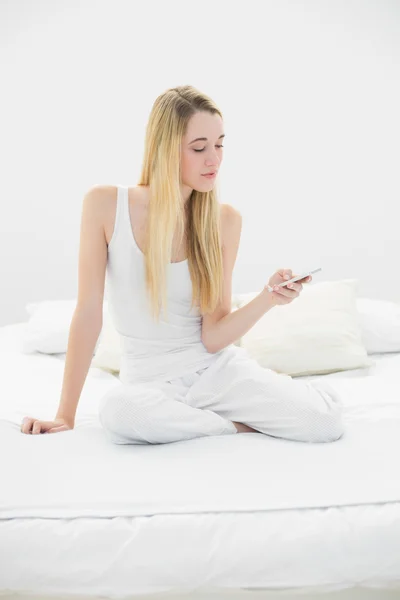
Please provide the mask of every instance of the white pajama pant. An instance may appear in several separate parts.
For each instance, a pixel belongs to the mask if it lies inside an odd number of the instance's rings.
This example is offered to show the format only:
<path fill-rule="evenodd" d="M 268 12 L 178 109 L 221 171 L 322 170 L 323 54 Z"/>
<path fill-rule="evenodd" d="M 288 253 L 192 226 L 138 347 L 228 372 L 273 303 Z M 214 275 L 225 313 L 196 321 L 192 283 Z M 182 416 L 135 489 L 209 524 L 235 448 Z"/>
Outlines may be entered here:
<path fill-rule="evenodd" d="M 344 431 L 342 404 L 337 392 L 323 379 L 302 381 L 263 367 L 243 349 L 233 345 L 224 350 L 209 367 L 173 380 L 126 384 L 121 382 L 108 390 L 99 402 L 99 418 L 108 438 L 116 444 L 156 444 L 174 442 L 204 436 L 234 434 L 238 431 L 232 421 L 243 423 L 266 435 L 305 442 L 331 442 L 340 438 Z"/>

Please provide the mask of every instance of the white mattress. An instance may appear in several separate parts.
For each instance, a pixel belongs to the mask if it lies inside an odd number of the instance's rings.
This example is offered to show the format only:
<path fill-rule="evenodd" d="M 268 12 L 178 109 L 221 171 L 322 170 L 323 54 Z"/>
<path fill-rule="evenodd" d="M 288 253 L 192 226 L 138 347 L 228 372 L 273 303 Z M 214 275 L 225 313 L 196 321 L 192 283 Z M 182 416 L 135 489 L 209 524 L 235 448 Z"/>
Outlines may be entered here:
<path fill-rule="evenodd" d="M 91 367 L 78 406 L 75 430 L 49 435 L 27 436 L 19 432 L 23 415 L 52 420 L 57 409 L 64 367 L 64 356 L 30 355 L 21 354 L 19 346 L 25 323 L 0 328 L 1 385 L 0 390 L 0 590 L 99 595 L 118 597 L 186 589 L 224 588 L 311 589 L 329 591 L 358 585 L 387 588 L 400 586 L 400 481 L 397 462 L 400 451 L 400 354 L 374 355 L 375 365 L 366 369 L 325 375 L 342 394 L 345 406 L 346 434 L 338 441 L 327 444 L 308 444 L 252 433 L 204 438 L 154 446 L 114 445 L 107 440 L 97 417 L 98 399 L 118 381 L 113 375 Z"/>

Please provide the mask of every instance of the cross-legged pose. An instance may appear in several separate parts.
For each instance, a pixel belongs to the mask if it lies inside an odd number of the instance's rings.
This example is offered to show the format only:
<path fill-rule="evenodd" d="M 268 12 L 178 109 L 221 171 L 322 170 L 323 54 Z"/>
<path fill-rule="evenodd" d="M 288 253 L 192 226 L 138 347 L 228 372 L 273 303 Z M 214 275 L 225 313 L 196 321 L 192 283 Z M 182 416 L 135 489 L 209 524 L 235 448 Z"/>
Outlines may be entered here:
<path fill-rule="evenodd" d="M 102 326 L 103 303 L 106 274 L 109 311 L 120 338 L 122 351 L 119 381 L 99 399 L 99 417 L 107 439 L 116 444 L 160 444 L 207 436 L 254 432 L 302 442 L 333 442 L 343 435 L 342 403 L 335 390 L 324 380 L 301 381 L 261 366 L 234 342 L 250 330 L 265 313 L 295 300 L 311 277 L 295 282 L 289 287 L 274 287 L 294 275 L 290 269 L 277 269 L 257 296 L 246 305 L 232 312 L 232 274 L 238 251 L 242 224 L 241 213 L 229 204 L 220 204 L 216 190 L 216 178 L 222 162 L 224 133 L 222 113 L 211 99 L 189 85 L 167 90 L 155 100 L 146 130 L 145 151 L 140 179 L 136 187 L 96 185 L 88 191 L 83 202 L 79 260 L 79 288 L 77 305 L 71 325 L 60 404 L 54 422 L 25 417 L 21 429 L 24 433 L 53 433 L 74 427 L 77 404 Z"/>

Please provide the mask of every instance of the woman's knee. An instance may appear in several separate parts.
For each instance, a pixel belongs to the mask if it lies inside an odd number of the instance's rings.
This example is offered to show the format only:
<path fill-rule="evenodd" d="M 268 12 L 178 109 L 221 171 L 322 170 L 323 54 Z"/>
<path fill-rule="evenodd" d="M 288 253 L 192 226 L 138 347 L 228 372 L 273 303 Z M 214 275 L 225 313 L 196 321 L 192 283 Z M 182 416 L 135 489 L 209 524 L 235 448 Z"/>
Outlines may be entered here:
<path fill-rule="evenodd" d="M 327 382 L 319 380 L 315 380 L 312 384 L 318 396 L 318 404 L 312 420 L 310 432 L 311 441 L 322 442 L 332 442 L 340 439 L 343 435 L 345 430 L 343 410 L 343 406 L 339 395 Z"/>
<path fill-rule="evenodd" d="M 133 425 L 134 422 L 141 418 L 141 415 L 145 409 L 138 390 L 128 389 L 125 385 L 119 384 L 106 392 L 99 402 L 99 417 L 101 424 L 111 441 L 115 443 L 146 443 L 141 437 L 136 434 Z"/>
<path fill-rule="evenodd" d="M 310 442 L 332 442 L 341 438 L 344 433 L 344 423 L 343 416 L 340 410 L 336 410 L 329 413 L 316 413 L 310 425 L 308 437 Z"/>

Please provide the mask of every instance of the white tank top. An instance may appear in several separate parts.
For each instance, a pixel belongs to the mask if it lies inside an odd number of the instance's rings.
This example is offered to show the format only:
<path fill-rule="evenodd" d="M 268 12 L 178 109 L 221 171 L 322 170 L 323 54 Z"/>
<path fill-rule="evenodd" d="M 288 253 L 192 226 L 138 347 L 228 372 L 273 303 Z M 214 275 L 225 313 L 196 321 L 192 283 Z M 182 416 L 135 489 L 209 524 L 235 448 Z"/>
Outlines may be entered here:
<path fill-rule="evenodd" d="M 222 351 L 215 353 L 209 353 L 201 340 L 202 317 L 197 306 L 191 308 L 192 284 L 187 260 L 167 264 L 167 308 L 168 320 L 164 319 L 161 311 L 159 324 L 152 319 L 145 287 L 144 255 L 138 246 L 134 237 L 130 219 L 128 196 L 128 188 L 124 186 L 117 186 L 117 203 L 114 230 L 108 248 L 106 291 L 110 315 L 115 328 L 120 336 L 121 346 L 120 381 L 124 383 L 142 382 L 155 379 L 165 381 L 180 377 L 190 372 L 195 372 L 210 365 Z"/>

